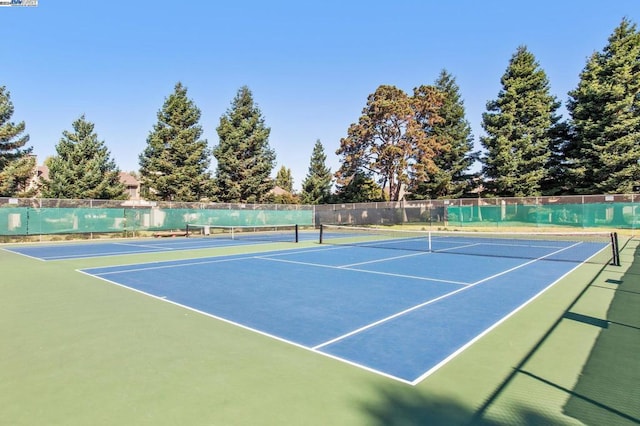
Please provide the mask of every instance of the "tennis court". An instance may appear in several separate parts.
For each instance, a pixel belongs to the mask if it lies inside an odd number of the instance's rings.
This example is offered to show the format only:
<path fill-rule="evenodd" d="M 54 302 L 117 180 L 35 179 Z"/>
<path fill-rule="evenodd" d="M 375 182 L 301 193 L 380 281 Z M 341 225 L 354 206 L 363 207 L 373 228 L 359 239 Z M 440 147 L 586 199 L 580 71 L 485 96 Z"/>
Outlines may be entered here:
<path fill-rule="evenodd" d="M 235 226 L 207 226 L 207 236 L 200 233 L 204 228 L 191 225 L 191 231 L 187 228 L 187 237 L 173 237 L 150 239 L 132 239 L 113 241 L 102 241 L 29 246 L 6 248 L 10 251 L 37 259 L 47 261 L 137 254 L 191 250 L 271 243 L 276 242 L 291 242 L 317 240 L 317 232 L 311 231 L 304 231 L 298 232 L 297 226 L 293 225 L 256 226 L 249 227 Z"/>
<path fill-rule="evenodd" d="M 430 235 L 425 244 L 425 238 L 398 234 L 373 235 L 335 228 L 325 230 L 323 244 L 294 249 L 239 255 L 83 269 L 81 272 L 184 307 L 405 383 L 417 384 L 582 263 L 609 246 L 605 239 L 577 240 L 565 236 L 546 240 L 538 236 L 526 240 L 517 238 L 485 239 L 470 235 Z M 215 239 L 201 239 L 208 244 Z M 181 239 L 174 244 L 186 243 Z"/>

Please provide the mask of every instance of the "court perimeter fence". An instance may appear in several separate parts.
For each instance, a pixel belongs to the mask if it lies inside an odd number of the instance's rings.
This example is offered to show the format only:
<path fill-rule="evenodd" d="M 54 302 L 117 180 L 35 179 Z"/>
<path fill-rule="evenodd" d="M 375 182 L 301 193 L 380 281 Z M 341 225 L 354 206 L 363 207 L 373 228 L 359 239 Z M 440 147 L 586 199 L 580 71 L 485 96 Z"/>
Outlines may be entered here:
<path fill-rule="evenodd" d="M 126 235 L 149 231 L 154 232 L 184 230 L 187 223 L 216 226 L 253 226 L 298 224 L 302 226 L 313 226 L 313 206 L 297 205 L 264 204 L 191 203 L 183 202 L 153 202 L 137 200 L 88 200 L 0 198 L 0 236 L 23 236 L 61 234 L 87 234 L 118 233 Z"/>
<path fill-rule="evenodd" d="M 324 205 L 316 206 L 315 223 L 363 225 L 386 225 L 420 223 L 430 226 L 496 228 L 505 227 L 556 227 L 636 229 L 640 224 L 640 194 L 626 194 L 622 195 L 600 195 L 512 198 L 479 198 L 430 200 Z"/>
<path fill-rule="evenodd" d="M 316 226 L 320 224 L 381 225 L 418 224 L 429 227 L 478 227 L 482 228 L 519 227 L 558 227 L 635 229 L 640 226 L 640 194 L 624 194 L 620 195 L 599 195 L 513 198 L 479 198 L 317 205 L 251 204 L 168 202 L 152 202 L 141 200 L 88 200 L 0 198 L 0 236 L 25 236 L 59 234 L 121 233 L 125 235 L 148 231 L 153 232 L 183 230 L 187 223 L 216 226 L 248 226 L 297 224 L 301 226 Z"/>

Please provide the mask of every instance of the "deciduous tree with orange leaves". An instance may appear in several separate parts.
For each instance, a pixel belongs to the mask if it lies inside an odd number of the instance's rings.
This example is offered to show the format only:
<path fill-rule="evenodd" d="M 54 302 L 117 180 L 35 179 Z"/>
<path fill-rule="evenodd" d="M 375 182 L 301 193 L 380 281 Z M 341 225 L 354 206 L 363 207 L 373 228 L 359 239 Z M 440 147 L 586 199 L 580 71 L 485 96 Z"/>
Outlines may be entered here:
<path fill-rule="evenodd" d="M 443 94 L 431 86 L 421 86 L 414 89 L 412 97 L 394 86 L 381 85 L 368 98 L 367 103 L 358 122 L 351 125 L 348 130 L 347 137 L 341 139 L 340 147 L 335 153 L 341 157 L 341 166 L 336 175 L 338 185 L 347 185 L 356 176 L 363 176 L 376 180 L 392 202 L 401 199 L 403 191 L 421 181 L 429 180 L 429 176 L 437 172 L 438 168 L 434 159 L 440 153 L 448 150 L 447 144 L 429 132 L 433 125 L 443 120 L 438 113 L 443 101 Z"/>

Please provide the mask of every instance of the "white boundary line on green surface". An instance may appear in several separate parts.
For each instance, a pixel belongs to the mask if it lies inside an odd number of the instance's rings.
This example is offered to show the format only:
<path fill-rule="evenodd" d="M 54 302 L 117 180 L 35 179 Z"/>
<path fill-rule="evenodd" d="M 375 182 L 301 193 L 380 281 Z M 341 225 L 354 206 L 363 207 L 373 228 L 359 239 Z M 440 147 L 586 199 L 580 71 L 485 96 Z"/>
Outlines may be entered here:
<path fill-rule="evenodd" d="M 437 302 L 486 282 L 493 279 L 532 264 L 547 257 L 552 256 L 563 251 L 581 244 L 577 243 L 540 257 L 521 264 L 496 274 L 484 278 L 466 286 L 425 302 L 366 325 L 357 329 L 320 344 L 313 347 L 315 351 L 380 325 Z M 522 308 L 549 288 L 559 281 L 558 279 L 523 304 L 519 306 L 485 330 L 433 367 L 411 382 L 412 385 L 416 385 L 429 376 L 479 339 Z M 572 268 L 567 274 L 575 269 L 583 263 L 581 263 Z"/>
<path fill-rule="evenodd" d="M 118 242 L 106 240 L 100 240 L 72 243 L 65 243 L 59 247 L 80 247 L 85 244 L 99 244 L 107 246 L 115 245 L 148 248 L 151 250 L 131 251 L 106 251 L 84 255 L 65 255 L 44 257 L 40 258 L 12 250 L 12 248 L 1 248 L 4 250 L 30 258 L 42 261 L 51 261 L 80 260 L 98 258 L 149 254 L 156 253 L 161 253 L 177 251 L 203 250 L 212 249 L 222 249 L 230 247 L 234 247 L 269 244 L 270 242 L 241 241 L 228 239 L 224 239 L 214 240 L 224 242 L 228 244 L 222 244 L 212 245 L 211 243 L 194 245 L 192 240 L 183 240 L 179 241 L 172 241 L 174 246 L 189 244 L 185 247 L 168 247 L 161 244 L 155 245 L 147 245 Z M 39 247 L 39 245 L 24 246 L 27 247 Z M 48 247 L 44 245 L 41 247 Z"/>
<path fill-rule="evenodd" d="M 142 294 L 221 321 L 241 328 L 311 352 L 329 358 L 333 359 L 399 382 L 413 386 L 417 385 L 454 358 L 477 341 L 514 315 L 560 281 L 606 248 L 606 247 L 596 253 L 588 259 L 580 263 L 497 321 L 430 369 L 412 381 L 406 380 L 361 364 L 321 351 L 320 349 L 331 344 L 398 317 L 453 295 L 502 275 L 506 274 L 570 248 L 566 247 L 554 252 L 485 278 L 441 296 L 397 313 L 326 342 L 311 347 L 244 325 L 240 323 L 175 302 L 162 295 L 158 296 L 110 280 L 99 275 L 92 274 L 85 271 L 98 268 L 89 268 L 76 271 L 81 273 L 118 286 L 137 293 Z M 263 256 L 248 255 L 231 259 L 216 259 L 222 261 L 256 259 L 294 263 L 303 263 L 276 259 Z M 294 250 L 294 254 L 306 251 L 323 251 L 327 249 Z M 319 266 L 347 270 L 352 270 L 339 267 L 332 267 L 325 265 L 307 264 L 313 266 Z M 290 254 L 291 250 L 274 253 L 274 256 Z M 175 265 L 162 265 L 166 267 L 175 266 L 185 266 L 185 263 Z M 211 260 L 197 263 L 212 263 Z M 372 272 L 370 271 L 358 271 L 362 272 Z"/>
<path fill-rule="evenodd" d="M 377 321 L 369 324 L 316 346 L 313 349 L 318 349 L 332 344 L 384 323 L 434 303 L 474 287 L 478 285 L 500 276 L 511 272 L 533 263 L 541 259 L 534 259 L 491 276 L 467 285 L 466 286 L 440 296 L 397 313 Z"/>
<path fill-rule="evenodd" d="M 584 264 L 584 262 L 577 265 L 550 284 L 544 288 L 520 305 L 483 331 L 470 340 L 439 363 L 434 366 L 412 382 L 413 385 L 418 384 L 450 361 L 483 337 L 492 331 L 532 302 L 549 289 L 565 278 L 579 267 Z"/>
<path fill-rule="evenodd" d="M 43 262 L 47 260 L 45 259 L 36 257 L 22 253 L 15 251 L 12 250 L 8 248 L 2 248 L 2 250 L 13 254 L 15 255 L 19 255 L 27 258 Z"/>
<path fill-rule="evenodd" d="M 535 300 L 548 290 L 554 286 L 587 262 L 607 248 L 607 245 L 587 259 L 580 263 L 544 288 L 520 305 L 483 331 L 462 346 L 440 362 L 424 373 L 418 378 L 411 382 L 412 385 L 417 385 L 446 364 L 469 347 L 503 323 Z M 494 275 L 478 282 L 477 285 L 495 277 Z M 537 259 L 527 263 L 532 263 L 538 260 Z M 557 251 L 559 252 L 564 250 L 564 249 Z M 574 245 L 580 244 L 579 242 Z M 543 258 L 538 259 L 542 260 Z"/>
<path fill-rule="evenodd" d="M 216 315 L 173 301 L 164 296 L 157 296 L 150 293 L 127 286 L 100 276 L 90 274 L 82 270 L 75 270 L 86 275 L 134 292 L 150 297 L 154 299 L 174 305 L 182 308 L 220 321 L 240 328 L 293 346 L 313 353 L 319 355 L 339 361 L 384 377 L 410 385 L 413 384 L 409 381 L 372 368 L 331 354 L 316 350 L 311 347 L 274 335 Z"/>

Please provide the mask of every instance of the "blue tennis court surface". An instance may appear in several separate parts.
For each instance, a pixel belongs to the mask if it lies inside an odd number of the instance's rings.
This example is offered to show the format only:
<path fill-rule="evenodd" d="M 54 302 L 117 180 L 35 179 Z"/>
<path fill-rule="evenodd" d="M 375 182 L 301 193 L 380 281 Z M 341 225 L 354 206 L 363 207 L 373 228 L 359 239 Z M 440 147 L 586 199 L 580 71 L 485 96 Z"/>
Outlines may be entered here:
<path fill-rule="evenodd" d="M 41 260 L 59 260 L 123 255 L 199 249 L 232 246 L 260 244 L 275 242 L 263 237 L 250 237 L 233 239 L 213 237 L 197 238 L 187 238 L 181 237 L 133 240 L 103 241 L 75 243 L 52 244 L 7 248 L 6 250 Z M 300 241 L 311 240 L 317 240 L 317 232 L 300 232 Z M 286 235 L 287 239 L 282 241 L 294 241 Z"/>
<path fill-rule="evenodd" d="M 577 246 L 568 244 L 563 247 L 555 245 L 536 259 L 489 257 L 453 253 L 449 251 L 435 252 L 344 246 L 320 246 L 304 249 L 88 269 L 82 272 L 156 297 L 346 362 L 406 383 L 416 384 L 493 327 L 576 267 L 578 263 L 551 259 L 557 253 L 578 250 Z M 590 244 L 579 249 L 585 260 L 604 248 L 606 244 Z"/>

